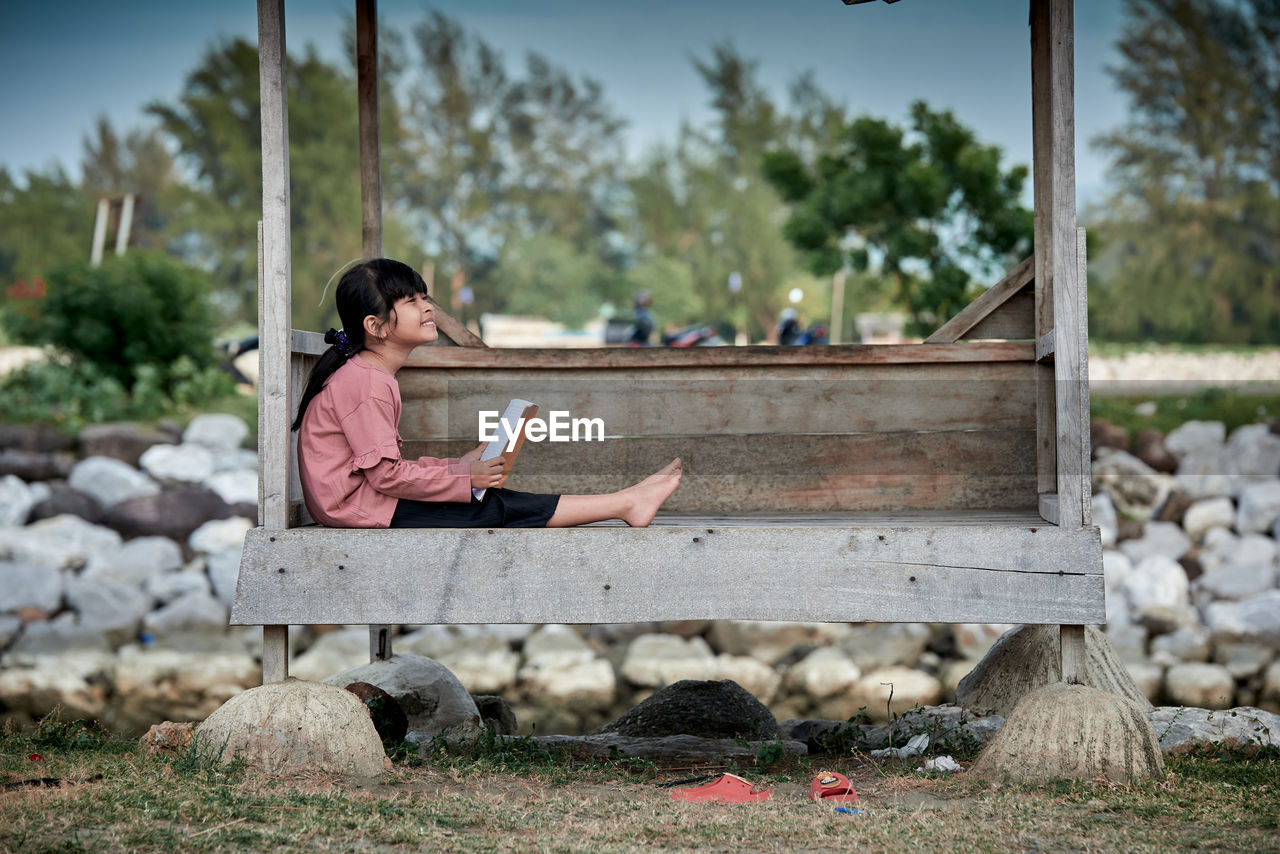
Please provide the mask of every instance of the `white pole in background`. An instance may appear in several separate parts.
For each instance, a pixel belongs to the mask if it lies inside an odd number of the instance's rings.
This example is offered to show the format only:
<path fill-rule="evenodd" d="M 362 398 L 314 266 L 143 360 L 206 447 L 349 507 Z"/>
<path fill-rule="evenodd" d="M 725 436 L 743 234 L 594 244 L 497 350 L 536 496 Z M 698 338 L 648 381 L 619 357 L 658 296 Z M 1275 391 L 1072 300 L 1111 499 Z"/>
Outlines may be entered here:
<path fill-rule="evenodd" d="M 105 198 L 101 198 L 98 202 L 91 253 L 91 266 L 96 267 L 100 265 L 103 254 L 109 210 L 109 201 Z"/>
<path fill-rule="evenodd" d="M 125 253 L 129 240 L 134 209 L 135 197 L 133 193 L 127 193 L 123 199 L 120 222 L 117 235 L 115 254 L 120 257 Z"/>

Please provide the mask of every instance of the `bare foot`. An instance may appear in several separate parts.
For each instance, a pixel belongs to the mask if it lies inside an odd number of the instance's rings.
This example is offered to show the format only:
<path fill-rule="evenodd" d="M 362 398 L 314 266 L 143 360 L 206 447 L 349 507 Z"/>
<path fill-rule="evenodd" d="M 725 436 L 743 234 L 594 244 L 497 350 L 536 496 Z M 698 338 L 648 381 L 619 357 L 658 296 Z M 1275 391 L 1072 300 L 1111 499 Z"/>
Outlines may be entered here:
<path fill-rule="evenodd" d="M 633 502 L 632 507 L 621 519 L 632 527 L 646 527 L 651 523 L 659 508 L 678 486 L 683 472 L 681 458 L 676 458 L 657 472 L 624 491 Z"/>

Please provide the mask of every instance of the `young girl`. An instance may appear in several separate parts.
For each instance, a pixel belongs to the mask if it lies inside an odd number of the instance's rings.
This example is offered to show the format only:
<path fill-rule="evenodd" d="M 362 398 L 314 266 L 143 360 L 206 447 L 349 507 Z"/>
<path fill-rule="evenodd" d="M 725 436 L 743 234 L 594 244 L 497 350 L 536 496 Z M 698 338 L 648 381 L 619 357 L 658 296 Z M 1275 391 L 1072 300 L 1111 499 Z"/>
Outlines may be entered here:
<path fill-rule="evenodd" d="M 683 471 L 678 458 L 653 475 L 617 493 L 587 496 L 531 494 L 497 487 L 504 459 L 479 460 L 484 444 L 458 459 L 402 459 L 397 428 L 402 402 L 394 376 L 417 346 L 434 342 L 438 336 L 424 280 L 407 265 L 390 259 L 373 259 L 354 266 L 341 277 L 335 300 L 344 330 L 325 333 L 330 346 L 311 373 L 292 429 L 298 432 L 298 464 L 306 506 L 315 522 L 332 527 L 564 527 L 617 518 L 636 528 L 649 525 L 660 506 L 678 486 Z M 483 501 L 472 498 L 472 487 L 487 489 Z"/>

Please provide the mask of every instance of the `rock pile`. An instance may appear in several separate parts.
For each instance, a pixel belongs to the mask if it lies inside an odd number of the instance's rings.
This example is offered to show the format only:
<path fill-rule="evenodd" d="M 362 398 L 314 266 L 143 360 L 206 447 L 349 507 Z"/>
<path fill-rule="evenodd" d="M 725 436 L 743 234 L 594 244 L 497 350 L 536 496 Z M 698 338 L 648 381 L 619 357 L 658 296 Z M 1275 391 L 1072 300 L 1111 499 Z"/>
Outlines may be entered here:
<path fill-rule="evenodd" d="M 249 431 L 239 419 L 206 415 L 185 430 L 102 426 L 84 430 L 77 443 L 45 428 L 0 429 L 0 698 L 0 716 L 26 723 L 60 706 L 65 717 L 93 718 L 136 734 L 160 720 L 198 720 L 260 680 L 260 631 L 227 628 L 244 532 L 256 514 L 256 459 L 240 446 Z M 1280 437 L 1261 424 L 1227 433 L 1221 424 L 1189 423 L 1165 437 L 1147 434 L 1131 454 L 1122 435 L 1095 424 L 1094 521 L 1104 532 L 1109 639 L 1120 661 L 1152 702 L 1216 709 L 1250 705 L 1280 711 L 1280 561 Z M 957 686 L 1009 625 L 835 624 L 687 621 L 636 625 L 402 627 L 393 649 L 443 663 L 472 695 L 497 695 L 511 704 L 522 732 L 583 733 L 618 717 L 663 687 L 684 680 L 732 680 L 762 702 L 777 720 L 844 720 L 861 713 L 874 720 L 954 699 Z M 293 627 L 291 675 L 317 682 L 368 663 L 366 628 Z"/>

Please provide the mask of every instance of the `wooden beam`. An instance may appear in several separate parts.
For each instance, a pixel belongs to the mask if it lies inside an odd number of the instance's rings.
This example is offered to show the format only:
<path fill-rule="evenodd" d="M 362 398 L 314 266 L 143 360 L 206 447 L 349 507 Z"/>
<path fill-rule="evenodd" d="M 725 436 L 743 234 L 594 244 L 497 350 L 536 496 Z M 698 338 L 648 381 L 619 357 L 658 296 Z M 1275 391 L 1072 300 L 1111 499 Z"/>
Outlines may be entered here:
<path fill-rule="evenodd" d="M 1036 362 L 1045 362 L 1054 358 L 1054 330 L 1050 329 L 1048 332 L 1038 338 L 1036 342 Z"/>
<path fill-rule="evenodd" d="M 1017 265 L 1000 281 L 984 292 L 926 339 L 926 343 L 945 343 L 954 342 L 965 337 L 968 332 L 1017 293 L 1031 281 L 1034 274 L 1034 256 L 1025 259 Z"/>
<path fill-rule="evenodd" d="M 288 405 L 290 400 L 290 317 L 291 295 L 289 151 L 285 31 L 283 0 L 258 0 L 262 143 L 263 201 L 262 231 L 263 253 L 259 323 L 261 366 L 259 378 L 260 429 L 259 434 L 260 479 L 262 495 L 261 517 L 264 527 L 279 529 L 287 528 L 290 442 Z"/>
<path fill-rule="evenodd" d="M 288 658 L 289 654 L 288 625 L 263 625 L 263 646 L 262 675 L 263 685 L 285 680 L 288 676 Z"/>
<path fill-rule="evenodd" d="M 1060 625 L 1060 646 L 1062 681 L 1068 684 L 1078 685 L 1086 683 L 1087 653 L 1085 643 L 1085 627 L 1081 625 Z"/>
<path fill-rule="evenodd" d="M 1052 167 L 1054 155 L 1052 127 L 1050 10 L 1052 0 L 1030 0 L 1030 45 L 1032 113 L 1034 226 L 1035 336 L 1039 340 L 1053 332 L 1053 267 L 1052 263 L 1053 203 Z M 1037 368 L 1037 491 L 1042 494 L 1057 493 L 1057 465 L 1056 392 L 1053 365 L 1045 364 Z"/>
<path fill-rule="evenodd" d="M 483 340 L 472 332 L 459 320 L 442 307 L 438 302 L 429 297 L 438 330 L 448 337 L 453 344 L 465 348 L 488 348 Z"/>
<path fill-rule="evenodd" d="M 311 624 L 600 623 L 690 619 L 971 622 L 1058 624 L 1104 622 L 1101 544 L 1096 528 L 939 526 L 914 527 L 619 528 L 382 530 L 321 528 L 271 532 L 256 528 L 247 534 L 232 624 Z"/>
<path fill-rule="evenodd" d="M 377 0 L 356 0 L 356 35 L 358 114 L 362 211 L 362 245 L 364 258 L 382 257 L 382 216 L 381 205 L 377 22 Z"/>
<path fill-rule="evenodd" d="M 1014 341 L 946 344 L 846 345 L 783 348 L 767 346 L 700 348 L 595 348 L 561 349 L 420 347 L 411 354 L 405 367 L 443 367 L 571 370 L 598 369 L 632 370 L 642 367 L 666 368 L 675 367 L 794 366 L 924 364 L 995 362 L 1034 362 L 1035 343 Z M 293 330 L 292 346 L 294 354 L 321 355 L 329 348 L 319 333 Z"/>
<path fill-rule="evenodd" d="M 1079 227 L 1076 232 L 1077 305 L 1078 333 L 1079 344 L 1077 354 L 1079 378 L 1077 385 L 1080 397 L 1079 403 L 1081 488 L 1082 524 L 1087 526 L 1092 524 L 1091 513 L 1092 498 L 1091 479 L 1091 418 L 1089 378 L 1088 319 L 1087 292 L 1087 237 L 1085 228 Z"/>
<path fill-rule="evenodd" d="M 1053 327 L 1055 331 L 1055 360 L 1054 364 L 1056 431 L 1057 489 L 1060 500 L 1061 525 L 1075 527 L 1084 524 L 1084 482 L 1087 472 L 1082 466 L 1082 450 L 1087 432 L 1087 412 L 1082 411 L 1081 345 L 1086 319 L 1080 316 L 1075 213 L 1074 33 L 1073 0 L 1050 0 L 1050 90 L 1052 149 L 1051 175 L 1052 193 L 1052 235 Z"/>

